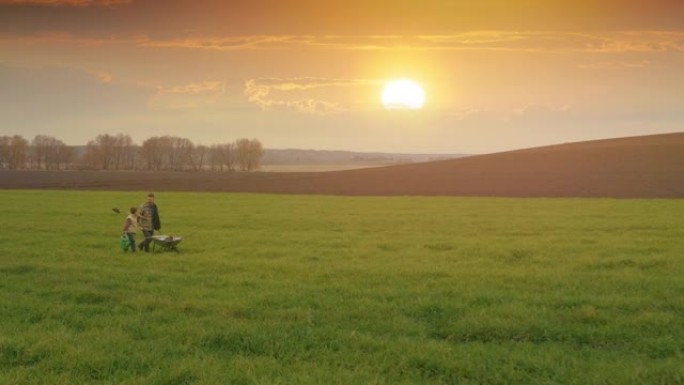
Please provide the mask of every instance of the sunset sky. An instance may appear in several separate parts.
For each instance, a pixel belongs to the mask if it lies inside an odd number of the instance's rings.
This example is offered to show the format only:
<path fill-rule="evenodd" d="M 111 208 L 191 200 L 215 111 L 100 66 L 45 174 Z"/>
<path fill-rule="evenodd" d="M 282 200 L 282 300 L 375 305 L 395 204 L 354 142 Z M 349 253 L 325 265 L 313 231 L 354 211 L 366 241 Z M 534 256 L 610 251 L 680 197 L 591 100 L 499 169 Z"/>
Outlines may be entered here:
<path fill-rule="evenodd" d="M 574 141 L 684 131 L 684 0 L 675 0 L 259 0 L 0 0 L 0 135 L 20 134 L 30 140 L 36 133 L 54 136 L 70 145 L 83 144 L 101 134 L 129 134 L 138 144 L 150 136 L 170 135 L 188 138 L 196 144 L 224 143 L 241 137 L 258 138 L 266 147 L 416 153 L 484 153 Z M 423 109 L 384 109 L 380 97 L 387 81 L 402 78 L 420 83 L 426 95 Z"/>

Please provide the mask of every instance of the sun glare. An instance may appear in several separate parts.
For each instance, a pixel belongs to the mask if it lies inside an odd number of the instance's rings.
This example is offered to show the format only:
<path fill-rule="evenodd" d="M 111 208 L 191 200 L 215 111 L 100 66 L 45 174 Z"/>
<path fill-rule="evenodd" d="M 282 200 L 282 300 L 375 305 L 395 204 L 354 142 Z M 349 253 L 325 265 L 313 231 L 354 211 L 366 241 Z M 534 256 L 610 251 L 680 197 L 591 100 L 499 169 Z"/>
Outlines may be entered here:
<path fill-rule="evenodd" d="M 419 109 L 423 107 L 425 100 L 424 92 L 420 85 L 413 81 L 404 79 L 390 81 L 386 84 L 382 93 L 382 104 L 387 109 Z"/>

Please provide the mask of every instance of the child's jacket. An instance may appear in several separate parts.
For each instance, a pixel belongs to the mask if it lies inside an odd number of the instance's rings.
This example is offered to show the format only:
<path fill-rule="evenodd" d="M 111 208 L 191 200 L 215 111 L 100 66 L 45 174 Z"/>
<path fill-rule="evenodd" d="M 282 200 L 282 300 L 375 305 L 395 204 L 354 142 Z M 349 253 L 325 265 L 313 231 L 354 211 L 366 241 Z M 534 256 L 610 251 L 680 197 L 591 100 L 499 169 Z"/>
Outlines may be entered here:
<path fill-rule="evenodd" d="M 138 229 L 137 216 L 134 214 L 129 214 L 126 218 L 123 225 L 122 232 L 127 233 L 136 233 Z"/>

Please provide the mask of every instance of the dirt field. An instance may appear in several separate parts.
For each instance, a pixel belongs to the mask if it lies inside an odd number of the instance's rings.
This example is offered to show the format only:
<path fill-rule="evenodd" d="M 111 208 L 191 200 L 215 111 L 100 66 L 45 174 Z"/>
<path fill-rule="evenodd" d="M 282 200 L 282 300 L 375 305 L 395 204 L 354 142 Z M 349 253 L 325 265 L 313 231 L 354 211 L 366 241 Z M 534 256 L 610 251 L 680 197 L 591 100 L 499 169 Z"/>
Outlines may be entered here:
<path fill-rule="evenodd" d="M 327 172 L 273 172 L 239 173 L 183 172 L 179 173 L 71 171 L 0 171 L 0 189 L 65 189 L 163 191 L 210 191 L 303 194 L 362 195 L 414 195 L 530 197 L 605 197 L 628 198 L 684 198 L 684 133 L 646 136 L 574 143 L 434 162 L 385 167 Z"/>

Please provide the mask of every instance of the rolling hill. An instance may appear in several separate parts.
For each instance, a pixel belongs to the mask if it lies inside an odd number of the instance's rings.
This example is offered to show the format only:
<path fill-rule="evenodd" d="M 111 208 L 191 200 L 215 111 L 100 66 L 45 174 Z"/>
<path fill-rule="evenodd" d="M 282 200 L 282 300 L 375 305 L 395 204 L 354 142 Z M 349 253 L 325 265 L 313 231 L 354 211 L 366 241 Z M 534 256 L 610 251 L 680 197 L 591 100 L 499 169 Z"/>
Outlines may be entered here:
<path fill-rule="evenodd" d="M 361 195 L 489 196 L 512 197 L 603 197 L 626 198 L 684 198 L 684 132 L 667 134 L 578 142 L 491 154 L 429 162 L 331 172 L 287 173 L 260 172 L 256 173 L 156 173 L 148 172 L 0 171 L 0 188 L 35 188 L 58 189 L 185 191 L 212 191 L 305 194 Z"/>

